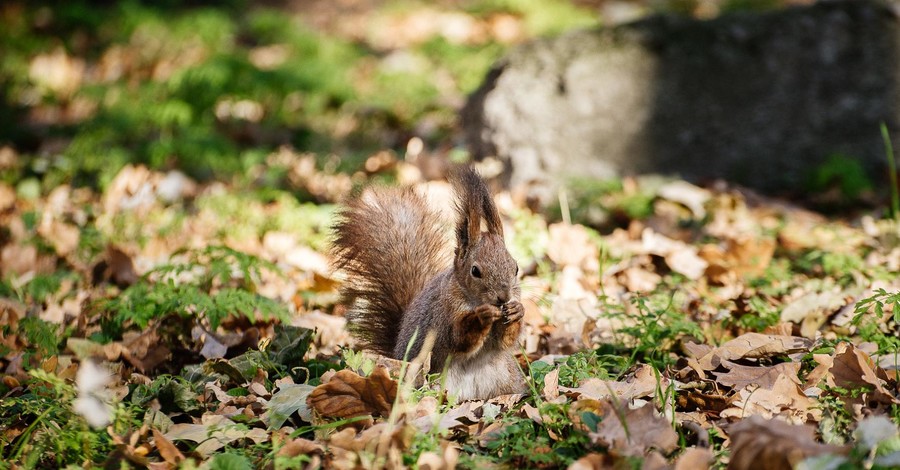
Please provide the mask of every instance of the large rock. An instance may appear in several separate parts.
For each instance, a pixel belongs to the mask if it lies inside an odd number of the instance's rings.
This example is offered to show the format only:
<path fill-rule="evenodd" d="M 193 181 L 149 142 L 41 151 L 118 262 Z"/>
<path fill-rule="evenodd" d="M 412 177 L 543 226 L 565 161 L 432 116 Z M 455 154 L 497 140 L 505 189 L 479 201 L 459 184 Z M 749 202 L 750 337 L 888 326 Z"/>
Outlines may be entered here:
<path fill-rule="evenodd" d="M 546 201 L 553 186 L 568 177 L 604 177 L 645 172 L 676 174 L 692 180 L 727 179 L 768 191 L 801 190 L 810 173 L 835 153 L 857 159 L 877 182 L 886 181 L 886 163 L 879 125 L 884 121 L 893 132 L 900 128 L 900 23 L 890 8 L 870 1 L 838 1 L 762 14 L 733 14 L 707 22 L 661 15 L 614 28 L 574 32 L 557 38 L 540 40 L 516 48 L 497 64 L 463 110 L 463 123 L 472 152 L 476 157 L 497 156 L 506 164 L 506 184 L 531 184 L 545 191 L 535 194 Z"/>

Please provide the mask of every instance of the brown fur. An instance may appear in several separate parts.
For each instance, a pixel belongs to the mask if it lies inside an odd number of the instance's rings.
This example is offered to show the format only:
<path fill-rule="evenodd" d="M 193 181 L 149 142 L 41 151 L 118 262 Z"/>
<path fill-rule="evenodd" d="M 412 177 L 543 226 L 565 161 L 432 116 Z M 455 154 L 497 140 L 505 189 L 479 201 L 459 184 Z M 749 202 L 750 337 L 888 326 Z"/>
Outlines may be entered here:
<path fill-rule="evenodd" d="M 460 167 L 451 178 L 457 198 L 456 244 L 452 266 L 443 259 L 443 242 L 438 217 L 428 209 L 423 198 L 412 190 L 376 190 L 350 201 L 334 225 L 335 235 L 332 251 L 336 267 L 346 270 L 347 280 L 341 290 L 343 301 L 350 307 L 348 317 L 351 332 L 368 348 L 399 359 L 415 357 L 420 352 L 428 331 L 435 333 L 431 364 L 431 371 L 440 371 L 447 365 L 462 398 L 486 398 L 498 394 L 520 391 L 525 387 L 513 354 L 521 332 L 523 314 L 515 262 L 505 248 L 501 220 L 488 189 L 472 168 Z M 483 220 L 488 232 L 480 231 Z"/>

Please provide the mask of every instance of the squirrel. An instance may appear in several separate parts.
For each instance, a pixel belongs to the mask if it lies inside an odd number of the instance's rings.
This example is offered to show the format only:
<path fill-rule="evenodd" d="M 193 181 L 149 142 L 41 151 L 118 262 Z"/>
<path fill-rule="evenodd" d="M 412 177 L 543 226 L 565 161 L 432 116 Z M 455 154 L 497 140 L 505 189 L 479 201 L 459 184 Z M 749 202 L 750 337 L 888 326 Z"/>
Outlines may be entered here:
<path fill-rule="evenodd" d="M 421 352 L 427 333 L 434 333 L 430 365 L 432 371 L 447 369 L 445 386 L 449 394 L 460 400 L 482 399 L 525 391 L 525 381 L 514 355 L 523 327 L 524 309 L 520 299 L 517 264 L 505 246 L 501 220 L 488 188 L 476 171 L 466 165 L 452 169 L 450 178 L 456 197 L 455 249 L 450 263 L 442 218 L 430 209 L 424 197 L 412 188 L 372 188 L 350 199 L 336 216 L 330 253 L 335 268 L 346 272 L 346 279 L 340 289 L 341 304 L 347 305 L 348 329 L 364 348 L 397 359 L 415 358 Z M 482 232 L 482 221 L 488 230 Z"/>

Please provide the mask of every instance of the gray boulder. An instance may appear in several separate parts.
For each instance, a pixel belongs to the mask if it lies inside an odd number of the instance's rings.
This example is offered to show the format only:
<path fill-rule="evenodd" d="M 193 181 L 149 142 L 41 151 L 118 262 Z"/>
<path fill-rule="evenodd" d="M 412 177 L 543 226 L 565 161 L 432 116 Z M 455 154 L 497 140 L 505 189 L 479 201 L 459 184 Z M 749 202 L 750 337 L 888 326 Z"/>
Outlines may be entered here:
<path fill-rule="evenodd" d="M 770 192 L 801 191 L 811 172 L 837 153 L 857 160 L 878 184 L 886 179 L 886 163 L 879 125 L 884 121 L 892 131 L 900 130 L 900 22 L 891 8 L 881 3 L 860 0 L 827 2 L 761 14 L 732 14 L 708 22 L 670 16 L 657 16 L 618 27 L 573 32 L 560 37 L 538 40 L 518 47 L 497 63 L 463 109 L 462 122 L 471 151 L 477 159 L 495 155 L 505 164 L 504 182 L 510 186 L 528 185 L 542 203 L 552 198 L 554 186 L 572 177 L 606 178 L 624 174 L 651 173 L 675 174 L 696 182 L 722 178 Z"/>

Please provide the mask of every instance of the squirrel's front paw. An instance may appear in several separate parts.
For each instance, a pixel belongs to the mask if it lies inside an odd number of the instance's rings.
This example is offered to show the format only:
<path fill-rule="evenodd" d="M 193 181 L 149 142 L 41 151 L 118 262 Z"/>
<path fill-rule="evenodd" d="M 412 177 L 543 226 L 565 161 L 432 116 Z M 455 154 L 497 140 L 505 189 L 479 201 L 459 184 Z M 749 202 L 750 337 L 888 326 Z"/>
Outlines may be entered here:
<path fill-rule="evenodd" d="M 521 320 L 524 316 L 524 307 L 520 301 L 513 300 L 501 306 L 501 310 L 504 319 L 503 324 L 510 324 Z"/>
<path fill-rule="evenodd" d="M 475 314 L 483 326 L 491 325 L 503 315 L 501 309 L 493 305 L 487 304 L 483 304 L 475 308 Z"/>

